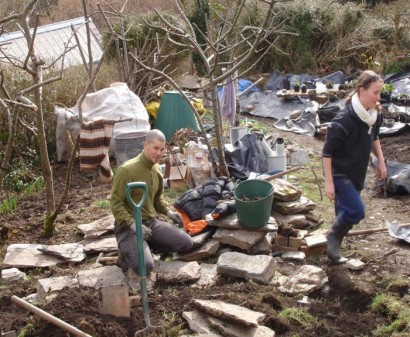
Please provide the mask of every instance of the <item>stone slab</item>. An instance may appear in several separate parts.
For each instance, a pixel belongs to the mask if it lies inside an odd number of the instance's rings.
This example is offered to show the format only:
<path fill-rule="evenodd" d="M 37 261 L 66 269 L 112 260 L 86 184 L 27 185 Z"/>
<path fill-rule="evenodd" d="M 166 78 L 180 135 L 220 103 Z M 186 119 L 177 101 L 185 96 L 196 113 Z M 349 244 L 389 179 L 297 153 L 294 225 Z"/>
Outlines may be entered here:
<path fill-rule="evenodd" d="M 157 274 L 157 280 L 172 283 L 176 283 L 191 282 L 196 281 L 201 277 L 200 272 L 201 266 L 196 262 L 190 262 L 174 261 L 168 262 L 164 261 L 160 261 Z"/>
<path fill-rule="evenodd" d="M 279 291 L 289 294 L 308 294 L 323 287 L 328 281 L 326 273 L 320 268 L 316 266 L 310 265 L 303 265 L 291 275 L 284 280 L 284 283 L 279 286 Z"/>
<path fill-rule="evenodd" d="M 94 253 L 105 252 L 103 253 L 117 251 L 118 249 L 117 243 L 115 237 L 106 237 L 108 238 L 104 238 L 89 242 L 85 242 L 84 245 L 84 251 L 87 253 Z"/>
<path fill-rule="evenodd" d="M 361 270 L 365 268 L 365 263 L 358 259 L 349 259 L 346 263 L 346 268 L 347 268 L 351 270 Z"/>
<path fill-rule="evenodd" d="M 182 315 L 183 317 L 187 322 L 190 329 L 191 330 L 201 335 L 205 334 L 214 333 L 210 327 L 205 314 L 197 310 L 193 310 L 195 311 L 183 312 Z"/>
<path fill-rule="evenodd" d="M 232 304 L 217 300 L 207 300 L 193 299 L 192 302 L 195 307 L 200 311 L 213 316 L 226 320 L 235 324 L 240 324 L 246 327 L 256 327 L 265 319 L 266 315 L 263 313 L 252 310 L 238 305 Z"/>
<path fill-rule="evenodd" d="M 290 251 L 288 252 L 284 252 L 281 257 L 284 261 L 301 261 L 305 260 L 306 256 L 307 255 L 303 252 L 299 251 L 292 252 L 294 251 Z"/>
<path fill-rule="evenodd" d="M 208 316 L 207 318 L 210 326 L 212 328 L 224 336 L 247 337 L 275 337 L 275 331 L 274 331 L 267 327 L 259 325 L 255 327 L 243 327 L 237 324 L 230 323 L 215 317 Z"/>
<path fill-rule="evenodd" d="M 60 263 L 64 262 L 62 259 L 54 256 L 46 255 L 39 250 L 44 245 L 36 244 L 13 244 L 8 246 L 2 267 L 5 268 L 10 268 L 14 267 L 19 268 L 46 268 L 53 267 Z"/>
<path fill-rule="evenodd" d="M 47 299 L 50 295 L 55 294 L 62 290 L 64 287 L 68 287 L 72 288 L 74 287 L 78 287 L 78 282 L 77 278 L 70 277 L 66 276 L 61 276 L 59 277 L 55 277 L 43 279 L 39 279 L 36 286 L 37 288 L 38 299 L 40 303 L 46 303 Z"/>
<path fill-rule="evenodd" d="M 298 200 L 301 196 L 302 194 L 300 190 L 298 188 L 288 181 L 284 179 L 274 179 L 270 182 L 274 187 L 274 199 L 276 200 L 287 201 L 294 201 Z"/>
<path fill-rule="evenodd" d="M 84 252 L 84 246 L 80 243 L 63 243 L 65 244 L 53 245 L 44 245 L 40 248 L 37 249 L 46 255 L 55 256 L 64 260 L 68 262 L 81 262 L 85 260 L 86 256 Z"/>
<path fill-rule="evenodd" d="M 294 228 L 297 229 L 301 229 L 306 228 L 310 225 L 304 214 L 298 214 L 286 215 L 274 210 L 272 210 L 271 214 L 275 219 L 278 224 L 286 225 L 290 225 Z"/>
<path fill-rule="evenodd" d="M 114 218 L 112 214 L 92 222 L 91 223 L 81 224 L 77 226 L 78 232 L 84 235 L 85 240 L 91 239 L 98 238 L 110 233 L 114 233 Z"/>
<path fill-rule="evenodd" d="M 237 215 L 236 213 L 229 215 L 217 220 L 212 219 L 212 218 L 208 220 L 208 225 L 220 228 L 233 229 L 239 229 L 251 231 L 261 231 L 266 232 L 277 231 L 278 227 L 276 220 L 272 217 L 269 218 L 268 223 L 264 226 L 256 228 L 247 228 L 243 226 L 238 222 Z"/>
<path fill-rule="evenodd" d="M 262 240 L 260 241 L 249 250 L 248 253 L 252 255 L 267 254 L 271 253 L 272 251 L 272 243 L 276 234 L 273 232 L 268 232 Z"/>
<path fill-rule="evenodd" d="M 107 266 L 86 270 L 79 271 L 77 274 L 77 279 L 80 287 L 91 288 L 97 289 L 101 287 L 112 285 L 128 283 L 127 282 L 126 278 L 121 269 L 115 265 Z"/>
<path fill-rule="evenodd" d="M 319 235 L 313 235 L 307 236 L 303 239 L 306 241 L 306 246 L 309 248 L 318 246 L 322 246 L 327 244 L 327 239 L 325 235 L 321 234 Z"/>
<path fill-rule="evenodd" d="M 290 215 L 293 214 L 297 214 L 307 212 L 315 209 L 316 207 L 316 203 L 306 197 L 302 195 L 298 200 L 294 201 L 285 202 L 273 200 L 273 209 L 281 213 Z"/>
<path fill-rule="evenodd" d="M 8 269 L 2 269 L 1 274 L 1 279 L 6 282 L 10 282 L 17 281 L 21 279 L 26 279 L 26 273 L 25 273 L 21 271 L 17 268 L 10 268 Z"/>
<path fill-rule="evenodd" d="M 215 230 L 213 229 L 197 235 L 195 235 L 192 237 L 193 245 L 193 249 L 195 249 L 203 245 L 211 238 L 214 233 Z"/>
<path fill-rule="evenodd" d="M 213 234 L 213 239 L 218 241 L 224 244 L 227 244 L 245 250 L 249 250 L 264 238 L 267 232 L 256 231 L 240 230 L 220 228 Z"/>
<path fill-rule="evenodd" d="M 267 285 L 275 272 L 275 262 L 272 256 L 264 255 L 251 255 L 235 252 L 229 252 L 221 255 L 218 260 L 217 265 L 217 269 L 218 273 L 241 278 L 248 280 L 253 280 Z"/>
<path fill-rule="evenodd" d="M 197 288 L 205 288 L 213 286 L 216 284 L 218 279 L 217 266 L 216 264 L 209 264 L 203 263 L 199 266 L 201 266 L 200 273 L 200 278 L 196 283 L 192 284 L 192 287 Z"/>
<path fill-rule="evenodd" d="M 218 250 L 220 246 L 220 242 L 216 240 L 210 240 L 202 246 L 194 250 L 187 253 L 180 253 L 174 254 L 174 256 L 173 260 L 176 261 L 186 261 L 184 262 L 193 261 L 199 261 L 207 258 L 214 255 Z"/>

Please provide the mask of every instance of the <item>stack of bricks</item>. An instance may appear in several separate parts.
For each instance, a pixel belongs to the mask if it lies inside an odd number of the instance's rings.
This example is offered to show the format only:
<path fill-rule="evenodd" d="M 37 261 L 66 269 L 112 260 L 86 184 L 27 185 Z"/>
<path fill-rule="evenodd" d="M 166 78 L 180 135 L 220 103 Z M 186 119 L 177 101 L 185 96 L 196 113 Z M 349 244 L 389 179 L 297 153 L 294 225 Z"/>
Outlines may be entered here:
<path fill-rule="evenodd" d="M 274 244 L 272 250 L 276 252 L 301 251 L 304 252 L 306 256 L 319 255 L 325 255 L 327 247 L 327 242 L 326 237 L 322 234 L 308 234 L 308 231 L 304 230 L 297 230 L 297 237 L 285 236 L 277 234 L 274 240 Z"/>

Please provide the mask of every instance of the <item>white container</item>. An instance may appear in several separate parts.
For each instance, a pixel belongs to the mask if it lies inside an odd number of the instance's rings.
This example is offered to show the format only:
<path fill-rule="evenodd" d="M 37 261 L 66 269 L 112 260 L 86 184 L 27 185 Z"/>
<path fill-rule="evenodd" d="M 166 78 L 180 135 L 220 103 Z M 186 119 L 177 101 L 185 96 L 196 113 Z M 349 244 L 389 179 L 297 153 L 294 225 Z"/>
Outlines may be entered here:
<path fill-rule="evenodd" d="M 233 145 L 240 139 L 248 133 L 248 130 L 246 126 L 237 126 L 239 127 L 234 127 L 230 128 L 230 136 L 231 144 L 233 144 Z"/>
<path fill-rule="evenodd" d="M 280 156 L 286 155 L 285 154 L 285 152 L 284 139 L 280 137 L 279 136 L 276 140 L 275 151 L 275 155 Z"/>
<path fill-rule="evenodd" d="M 266 141 L 264 137 L 261 142 L 261 144 L 263 148 L 264 153 L 267 157 L 269 156 L 273 156 L 275 154 L 271 147 L 269 145 Z"/>
<path fill-rule="evenodd" d="M 273 155 L 271 156 L 267 156 L 268 170 L 268 172 L 273 173 L 277 173 L 282 172 L 286 170 L 286 166 L 287 162 L 286 155 Z"/>

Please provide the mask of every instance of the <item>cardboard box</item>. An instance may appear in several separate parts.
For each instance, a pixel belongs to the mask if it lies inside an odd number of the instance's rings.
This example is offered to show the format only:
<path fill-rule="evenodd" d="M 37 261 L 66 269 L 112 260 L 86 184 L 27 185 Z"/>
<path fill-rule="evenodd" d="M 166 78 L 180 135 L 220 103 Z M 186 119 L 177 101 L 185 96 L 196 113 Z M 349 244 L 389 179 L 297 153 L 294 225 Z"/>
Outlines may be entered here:
<path fill-rule="evenodd" d="M 181 165 L 179 166 L 172 166 L 170 167 L 169 182 L 170 189 L 181 191 L 184 191 L 189 189 L 190 179 L 189 169 L 187 165 Z M 188 187 L 185 182 L 185 180 L 188 184 Z"/>

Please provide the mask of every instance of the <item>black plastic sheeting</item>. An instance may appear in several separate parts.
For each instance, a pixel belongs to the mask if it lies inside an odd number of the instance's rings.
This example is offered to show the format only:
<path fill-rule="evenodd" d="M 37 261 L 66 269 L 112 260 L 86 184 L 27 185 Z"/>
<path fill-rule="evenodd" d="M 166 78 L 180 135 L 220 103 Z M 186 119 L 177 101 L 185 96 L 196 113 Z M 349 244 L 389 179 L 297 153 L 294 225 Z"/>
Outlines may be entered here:
<path fill-rule="evenodd" d="M 254 109 L 249 114 L 262 117 L 273 118 L 279 120 L 287 118 L 292 113 L 297 110 L 302 111 L 309 107 L 310 101 L 309 99 L 301 98 L 296 95 L 294 99 L 286 100 L 277 96 L 276 92 L 283 89 L 283 79 L 288 79 L 292 88 L 296 80 L 300 83 L 306 83 L 308 88 L 316 88 L 316 82 L 327 83 L 325 82 L 331 81 L 336 84 L 341 84 L 352 79 L 348 76 L 340 71 L 331 74 L 324 77 L 320 78 L 305 74 L 288 74 L 283 77 L 277 69 L 271 75 L 264 87 L 264 92 L 254 92 L 240 96 L 240 105 L 242 110 L 246 110 L 246 106 L 252 105 Z"/>
<path fill-rule="evenodd" d="M 381 138 L 398 136 L 406 132 L 410 129 L 410 125 L 406 123 L 397 122 L 393 122 L 395 123 L 390 127 L 383 126 L 380 128 L 380 132 L 379 137 Z"/>
<path fill-rule="evenodd" d="M 387 172 L 386 185 L 386 190 L 388 194 L 410 194 L 410 164 L 406 164 L 394 161 L 387 160 L 386 163 Z M 373 166 L 377 168 L 378 162 L 377 158 L 373 156 L 372 161 Z"/>
<path fill-rule="evenodd" d="M 266 92 L 254 92 L 248 95 L 240 96 L 240 103 L 241 107 L 245 107 L 251 105 L 255 108 L 249 113 L 252 115 L 269 118 L 274 118 L 278 120 L 287 117 L 296 110 L 303 110 L 306 106 L 307 100 L 299 100 L 299 99 L 283 101 L 283 99 L 277 96 L 276 92 L 264 91 Z"/>
<path fill-rule="evenodd" d="M 274 127 L 282 130 L 310 136 L 314 137 L 316 130 L 315 125 L 319 124 L 317 118 L 317 112 L 319 104 L 316 102 L 311 101 L 305 109 L 298 118 L 294 119 L 284 118 L 279 120 L 273 124 Z"/>
<path fill-rule="evenodd" d="M 268 172 L 268 165 L 266 156 L 264 153 L 261 142 L 264 137 L 262 133 L 250 133 L 252 134 L 247 134 L 240 139 L 233 145 L 225 145 L 225 150 L 224 152 L 226 161 L 230 175 L 240 180 L 244 180 L 248 179 L 250 172 L 263 173 Z"/>

